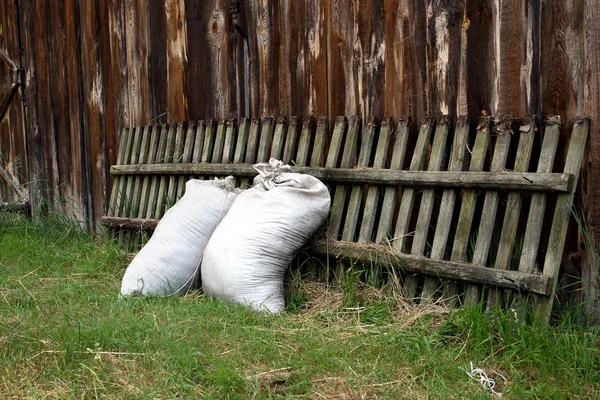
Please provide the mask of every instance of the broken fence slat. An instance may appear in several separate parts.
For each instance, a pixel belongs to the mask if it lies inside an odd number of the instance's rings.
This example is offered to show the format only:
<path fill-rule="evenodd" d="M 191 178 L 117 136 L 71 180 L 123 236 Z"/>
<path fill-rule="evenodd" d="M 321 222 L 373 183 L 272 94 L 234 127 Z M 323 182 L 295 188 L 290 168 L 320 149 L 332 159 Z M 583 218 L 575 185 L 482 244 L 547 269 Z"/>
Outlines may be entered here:
<path fill-rule="evenodd" d="M 352 259 L 354 263 L 378 264 L 397 269 L 410 273 L 420 273 L 441 278 L 464 281 L 527 292 L 548 296 L 551 291 L 552 280 L 550 277 L 513 271 L 488 268 L 466 263 L 462 263 L 449 261 L 435 260 L 425 257 L 400 253 L 386 246 L 374 246 L 362 245 L 355 243 L 336 241 L 318 242 L 310 247 L 310 252 L 329 257 L 335 257 L 339 260 L 344 259 Z"/>

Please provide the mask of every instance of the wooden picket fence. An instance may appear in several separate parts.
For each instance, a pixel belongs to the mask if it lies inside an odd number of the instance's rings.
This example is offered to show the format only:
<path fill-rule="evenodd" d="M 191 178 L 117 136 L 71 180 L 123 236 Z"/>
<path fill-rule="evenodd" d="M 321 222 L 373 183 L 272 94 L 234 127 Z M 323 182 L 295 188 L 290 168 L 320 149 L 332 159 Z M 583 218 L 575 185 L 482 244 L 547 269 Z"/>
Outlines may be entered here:
<path fill-rule="evenodd" d="M 411 132 L 408 118 L 369 119 L 363 123 L 359 117 L 337 117 L 331 133 L 328 118 L 298 120 L 267 117 L 253 120 L 205 121 L 129 128 L 122 131 L 117 162 L 111 169 L 114 180 L 108 211 L 102 222 L 123 240 L 132 240 L 136 233 L 152 230 L 167 209 L 183 195 L 186 179 L 233 175 L 241 187 L 247 187 L 256 173 L 252 165 L 275 157 L 293 166 L 292 171 L 311 174 L 324 181 L 330 190 L 332 203 L 325 239 L 317 239 L 306 249 L 310 254 L 334 261 L 339 270 L 350 261 L 363 267 L 384 267 L 400 275 L 405 297 L 420 302 L 444 300 L 450 303 L 471 304 L 482 302 L 489 309 L 520 304 L 544 318 L 548 317 L 554 296 L 573 198 L 589 129 L 589 120 L 578 118 L 568 139 L 560 136 L 560 116 L 548 117 L 539 130 L 534 118 L 493 121 L 488 117 L 479 118 L 478 126 L 471 129 L 465 117 L 454 124 L 446 117 L 425 119 L 417 132 Z"/>

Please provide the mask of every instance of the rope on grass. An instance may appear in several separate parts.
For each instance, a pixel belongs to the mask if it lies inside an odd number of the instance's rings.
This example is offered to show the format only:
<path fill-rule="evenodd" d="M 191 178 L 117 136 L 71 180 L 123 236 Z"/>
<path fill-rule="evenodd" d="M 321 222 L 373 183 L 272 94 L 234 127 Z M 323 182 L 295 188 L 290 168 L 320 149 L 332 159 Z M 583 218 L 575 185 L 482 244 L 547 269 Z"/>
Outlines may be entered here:
<path fill-rule="evenodd" d="M 479 381 L 483 387 L 483 388 L 491 391 L 491 393 L 501 398 L 503 394 L 494 390 L 495 386 L 496 386 L 496 382 L 493 378 L 488 376 L 484 370 L 480 368 L 474 368 L 472 361 L 470 364 L 471 370 L 470 372 L 464 369 L 459 367 L 461 369 L 466 372 L 469 377 Z M 502 374 L 497 374 L 505 381 L 507 380 Z"/>

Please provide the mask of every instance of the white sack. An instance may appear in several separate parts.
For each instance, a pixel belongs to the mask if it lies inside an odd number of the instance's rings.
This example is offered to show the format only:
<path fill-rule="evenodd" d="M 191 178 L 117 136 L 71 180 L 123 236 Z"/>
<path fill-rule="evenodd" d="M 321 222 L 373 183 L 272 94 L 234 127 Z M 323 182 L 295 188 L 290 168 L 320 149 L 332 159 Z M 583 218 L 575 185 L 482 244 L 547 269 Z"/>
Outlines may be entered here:
<path fill-rule="evenodd" d="M 193 180 L 187 181 L 184 196 L 172 207 L 167 211 L 157 226 L 151 238 L 135 257 L 127 269 L 123 278 L 121 289 L 121 295 L 169 295 L 177 293 L 185 293 L 195 283 L 204 250 L 209 239 L 222 218 L 226 215 L 238 192 L 233 185 L 233 177 L 228 177 L 223 180 L 216 179 L 211 181 Z"/>
<path fill-rule="evenodd" d="M 284 274 L 296 251 L 302 247 L 324 222 L 328 216 L 330 205 L 330 195 L 325 185 L 316 178 L 309 175 L 288 172 L 290 167 L 272 158 L 269 163 L 258 164 L 254 166 L 259 173 L 254 182 L 254 186 L 240 194 L 234 202 L 229 212 L 215 231 L 207 245 L 201 267 L 202 283 L 205 292 L 208 296 L 221 298 L 227 301 L 250 305 L 257 310 L 280 312 L 285 306 L 283 284 Z"/>

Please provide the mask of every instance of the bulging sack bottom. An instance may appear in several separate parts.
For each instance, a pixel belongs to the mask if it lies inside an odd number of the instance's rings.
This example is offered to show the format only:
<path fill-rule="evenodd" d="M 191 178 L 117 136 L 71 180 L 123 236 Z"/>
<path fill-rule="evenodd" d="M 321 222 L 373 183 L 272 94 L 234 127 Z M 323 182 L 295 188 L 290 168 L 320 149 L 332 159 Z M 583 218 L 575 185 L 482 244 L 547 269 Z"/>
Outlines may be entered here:
<path fill-rule="evenodd" d="M 222 180 L 216 179 L 212 181 L 190 180 L 186 183 L 185 195 L 172 207 L 167 211 L 156 228 L 151 238 L 135 257 L 127 269 L 123 278 L 120 295 L 169 295 L 186 292 L 196 281 L 203 252 L 209 239 L 222 218 L 226 215 L 238 192 L 233 185 L 233 177 L 228 177 Z"/>
<path fill-rule="evenodd" d="M 237 197 L 228 213 L 217 228 L 207 245 L 201 267 L 204 292 L 209 296 L 222 298 L 227 301 L 250 305 L 256 309 L 276 313 L 284 310 L 285 306 L 283 283 L 284 274 L 294 255 L 309 239 L 324 222 L 328 215 L 330 206 L 330 195 L 325 185 L 313 176 L 288 172 L 290 167 L 272 158 L 269 163 L 265 163 L 254 165 L 260 175 L 255 178 L 253 187 L 243 192 Z"/>

